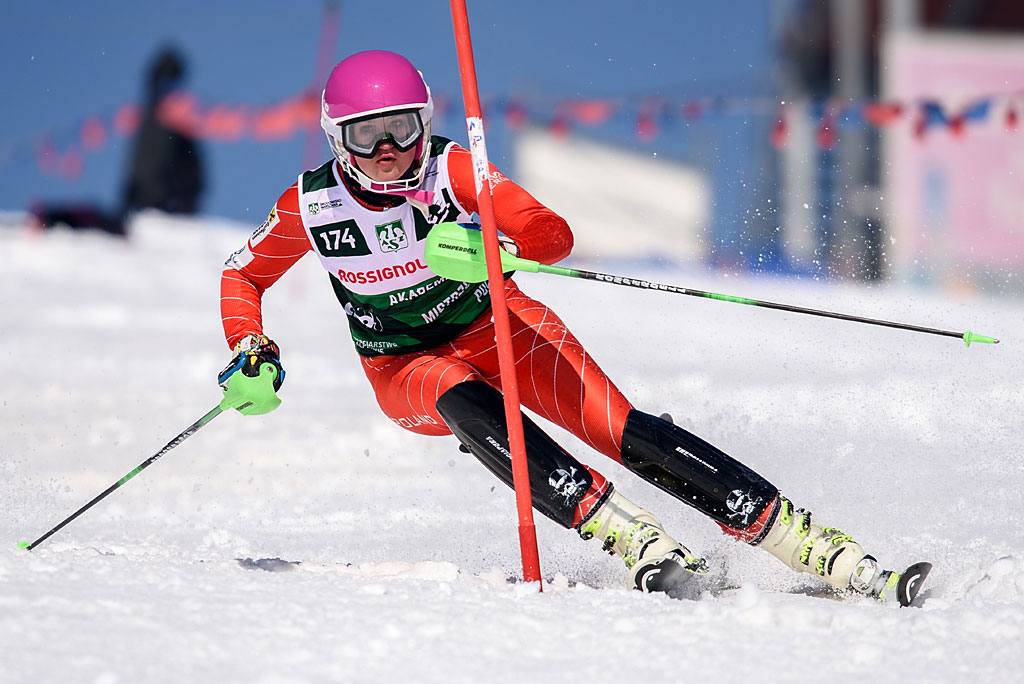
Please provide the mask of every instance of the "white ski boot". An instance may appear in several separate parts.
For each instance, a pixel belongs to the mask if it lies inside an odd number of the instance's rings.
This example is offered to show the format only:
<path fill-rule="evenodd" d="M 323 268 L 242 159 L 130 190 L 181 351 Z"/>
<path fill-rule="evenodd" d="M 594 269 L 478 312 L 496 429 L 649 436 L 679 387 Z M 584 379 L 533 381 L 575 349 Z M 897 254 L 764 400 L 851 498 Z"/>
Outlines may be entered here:
<path fill-rule="evenodd" d="M 884 601 L 897 596 L 902 605 L 909 605 L 917 594 L 918 584 L 927 574 L 930 564 L 918 564 L 901 573 L 882 569 L 874 557 L 866 554 L 861 546 L 848 535 L 835 528 L 821 527 L 811 521 L 811 513 L 803 509 L 794 510 L 793 503 L 780 495 L 780 510 L 777 518 L 768 533 L 759 545 L 793 570 L 819 575 L 828 584 L 840 591 L 850 590 Z M 916 570 L 916 575 L 912 578 L 907 575 Z"/>
<path fill-rule="evenodd" d="M 647 511 L 634 504 L 614 490 L 607 500 L 577 529 L 584 540 L 597 537 L 603 540 L 603 550 L 619 556 L 630 570 L 628 587 L 646 592 L 664 592 L 670 595 L 681 595 L 683 587 L 696 573 L 707 573 L 706 562 L 694 555 L 665 532 L 660 521 Z"/>

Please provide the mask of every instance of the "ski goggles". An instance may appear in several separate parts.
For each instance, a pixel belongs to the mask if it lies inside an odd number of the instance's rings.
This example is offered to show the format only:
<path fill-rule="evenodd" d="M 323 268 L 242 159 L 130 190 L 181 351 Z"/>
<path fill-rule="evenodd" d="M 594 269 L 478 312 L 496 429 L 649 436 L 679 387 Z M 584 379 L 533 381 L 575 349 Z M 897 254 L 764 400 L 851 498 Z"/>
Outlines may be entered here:
<path fill-rule="evenodd" d="M 341 123 L 342 140 L 344 148 L 356 156 L 372 159 L 383 142 L 389 142 L 402 152 L 409 151 L 421 138 L 424 131 L 423 124 L 417 111 L 410 110 L 371 116 Z"/>

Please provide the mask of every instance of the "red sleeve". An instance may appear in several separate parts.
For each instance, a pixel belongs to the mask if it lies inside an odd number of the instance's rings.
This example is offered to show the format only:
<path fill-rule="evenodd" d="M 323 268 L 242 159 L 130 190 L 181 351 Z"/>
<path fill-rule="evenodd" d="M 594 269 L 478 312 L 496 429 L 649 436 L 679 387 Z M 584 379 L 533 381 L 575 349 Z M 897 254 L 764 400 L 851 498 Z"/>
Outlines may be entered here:
<path fill-rule="evenodd" d="M 517 243 L 521 257 L 552 265 L 569 255 L 573 245 L 573 235 L 566 221 L 537 200 L 525 190 L 505 177 L 492 163 L 490 169 L 490 180 L 496 221 L 498 229 Z M 454 148 L 448 156 L 448 171 L 457 201 L 468 211 L 474 212 L 478 209 L 471 152 L 462 148 Z"/>
<path fill-rule="evenodd" d="M 297 184 L 293 184 L 278 200 L 267 219 L 253 234 L 242 248 L 230 256 L 222 273 L 220 306 L 225 337 L 231 349 L 246 334 L 263 334 L 261 306 L 263 292 L 271 286 L 311 248 L 299 214 Z"/>

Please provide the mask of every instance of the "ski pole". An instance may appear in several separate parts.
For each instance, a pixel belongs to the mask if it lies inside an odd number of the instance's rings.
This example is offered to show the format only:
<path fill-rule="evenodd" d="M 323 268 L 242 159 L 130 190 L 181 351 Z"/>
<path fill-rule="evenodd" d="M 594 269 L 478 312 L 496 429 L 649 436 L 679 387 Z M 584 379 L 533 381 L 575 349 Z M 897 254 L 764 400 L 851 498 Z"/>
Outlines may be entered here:
<path fill-rule="evenodd" d="M 641 279 L 548 265 L 514 256 L 502 250 L 501 261 L 503 271 L 538 272 L 652 290 L 661 291 L 784 311 L 818 316 L 962 339 L 968 347 L 973 342 L 994 344 L 1000 342 L 995 338 L 974 333 L 969 330 L 961 332 L 950 331 L 841 313 L 728 295 L 670 285 L 656 283 Z M 481 231 L 454 223 L 440 223 L 428 233 L 425 256 L 428 266 L 442 277 L 467 282 L 481 282 L 487 278 Z"/>
<path fill-rule="evenodd" d="M 222 405 L 218 405 L 186 429 L 173 439 L 159 451 L 144 461 L 135 468 L 64 520 L 33 542 L 20 542 L 18 546 L 30 551 L 55 533 L 74 520 L 94 505 L 131 479 L 159 458 L 191 436 L 225 410 Z"/>

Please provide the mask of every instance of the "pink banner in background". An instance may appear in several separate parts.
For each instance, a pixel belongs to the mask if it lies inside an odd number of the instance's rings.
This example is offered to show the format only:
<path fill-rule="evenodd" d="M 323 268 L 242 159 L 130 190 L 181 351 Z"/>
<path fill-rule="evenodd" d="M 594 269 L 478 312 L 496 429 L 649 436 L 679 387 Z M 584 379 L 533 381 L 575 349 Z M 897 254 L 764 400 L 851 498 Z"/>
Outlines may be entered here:
<path fill-rule="evenodd" d="M 919 109 L 916 118 L 892 129 L 887 146 L 887 199 L 892 210 L 891 232 L 897 271 L 906 276 L 960 282 L 997 282 L 1010 269 L 1017 270 L 1024 262 L 1024 140 L 1016 133 L 1016 97 L 984 98 L 983 93 L 1024 87 L 1024 40 L 988 39 L 945 36 L 922 36 L 895 41 L 888 51 L 886 88 L 906 99 L 930 97 L 931 102 Z M 913 127 L 910 135 L 901 127 Z"/>

